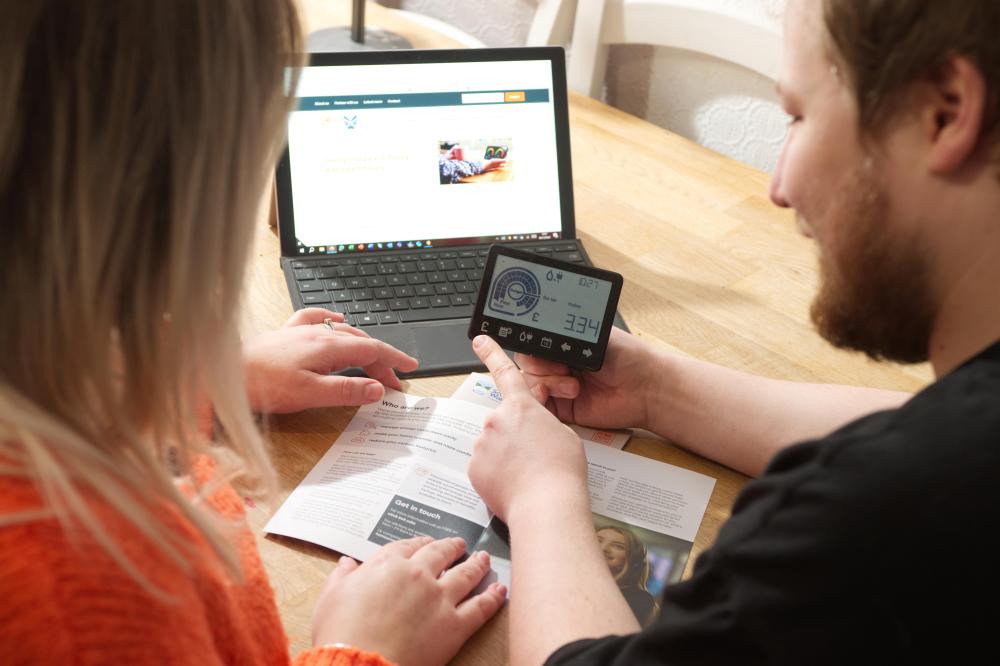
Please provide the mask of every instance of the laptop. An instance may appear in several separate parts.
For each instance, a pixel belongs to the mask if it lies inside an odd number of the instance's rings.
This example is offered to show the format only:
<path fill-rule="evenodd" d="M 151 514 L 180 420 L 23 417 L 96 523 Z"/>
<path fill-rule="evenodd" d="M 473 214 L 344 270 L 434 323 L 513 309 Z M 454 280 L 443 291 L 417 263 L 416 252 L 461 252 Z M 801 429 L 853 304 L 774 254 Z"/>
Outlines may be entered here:
<path fill-rule="evenodd" d="M 347 322 L 421 360 L 419 369 L 407 376 L 454 374 L 484 369 L 468 341 L 467 330 L 489 246 L 497 242 L 587 266 L 592 264 L 575 232 L 564 53 L 560 47 L 531 48 L 369 51 L 312 54 L 297 83 L 295 107 L 288 120 L 288 145 L 275 174 L 282 267 L 294 308 L 321 307 L 344 314 Z"/>

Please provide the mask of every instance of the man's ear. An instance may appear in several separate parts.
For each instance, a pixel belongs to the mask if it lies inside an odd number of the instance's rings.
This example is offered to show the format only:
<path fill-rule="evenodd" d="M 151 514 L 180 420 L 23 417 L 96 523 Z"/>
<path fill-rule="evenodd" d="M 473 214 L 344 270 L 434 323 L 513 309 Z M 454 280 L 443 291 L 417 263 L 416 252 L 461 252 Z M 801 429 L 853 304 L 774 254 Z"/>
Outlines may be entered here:
<path fill-rule="evenodd" d="M 960 167 L 973 153 L 977 146 L 982 126 L 987 94 L 985 80 L 980 70 L 968 58 L 955 56 L 946 63 L 937 77 L 929 82 L 930 97 L 925 99 L 926 106 L 922 116 L 930 143 L 929 164 L 931 171 L 937 174 L 949 173 Z"/>

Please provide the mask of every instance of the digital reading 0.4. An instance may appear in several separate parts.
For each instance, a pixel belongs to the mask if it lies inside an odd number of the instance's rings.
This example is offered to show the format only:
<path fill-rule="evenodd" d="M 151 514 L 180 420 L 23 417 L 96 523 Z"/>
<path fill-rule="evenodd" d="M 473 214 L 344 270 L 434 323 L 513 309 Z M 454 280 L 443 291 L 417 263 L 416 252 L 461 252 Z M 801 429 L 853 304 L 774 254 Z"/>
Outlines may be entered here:
<path fill-rule="evenodd" d="M 541 356 L 578 368 L 597 369 L 601 366 L 622 285 L 622 277 L 617 273 L 548 258 L 495 244 L 487 258 L 479 296 L 469 331 L 470 338 L 480 334 L 490 335 L 505 349 Z"/>

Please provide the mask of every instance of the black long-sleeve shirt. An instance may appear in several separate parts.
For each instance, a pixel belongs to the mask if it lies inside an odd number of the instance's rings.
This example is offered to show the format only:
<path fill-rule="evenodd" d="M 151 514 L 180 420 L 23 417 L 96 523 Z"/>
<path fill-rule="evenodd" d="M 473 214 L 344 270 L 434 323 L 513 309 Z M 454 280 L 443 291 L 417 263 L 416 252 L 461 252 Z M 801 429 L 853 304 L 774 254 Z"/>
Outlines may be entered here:
<path fill-rule="evenodd" d="M 745 486 L 715 544 L 697 561 L 692 578 L 665 590 L 660 618 L 639 634 L 573 642 L 549 657 L 548 664 L 787 665 L 852 664 L 962 664 L 999 663 L 994 632 L 1000 630 L 1000 459 L 1000 346 L 999 342 L 897 408 L 865 417 L 822 439 L 792 446 L 776 456 L 763 476 Z"/>

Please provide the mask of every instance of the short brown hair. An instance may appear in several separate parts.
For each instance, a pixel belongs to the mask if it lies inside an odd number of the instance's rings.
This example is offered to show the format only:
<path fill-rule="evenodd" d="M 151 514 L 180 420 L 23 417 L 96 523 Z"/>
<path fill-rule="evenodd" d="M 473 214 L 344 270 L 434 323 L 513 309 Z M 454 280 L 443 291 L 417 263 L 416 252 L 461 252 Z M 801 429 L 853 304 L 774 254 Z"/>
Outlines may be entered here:
<path fill-rule="evenodd" d="M 950 57 L 957 55 L 965 56 L 977 66 L 986 80 L 988 95 L 980 141 L 982 145 L 993 145 L 997 142 L 1000 122 L 1000 45 L 997 32 L 1000 21 L 1000 2 L 992 0 L 823 0 L 824 21 L 835 61 L 843 67 L 845 77 L 854 90 L 859 110 L 859 122 L 863 135 L 876 135 L 898 116 L 911 83 L 939 75 Z"/>

